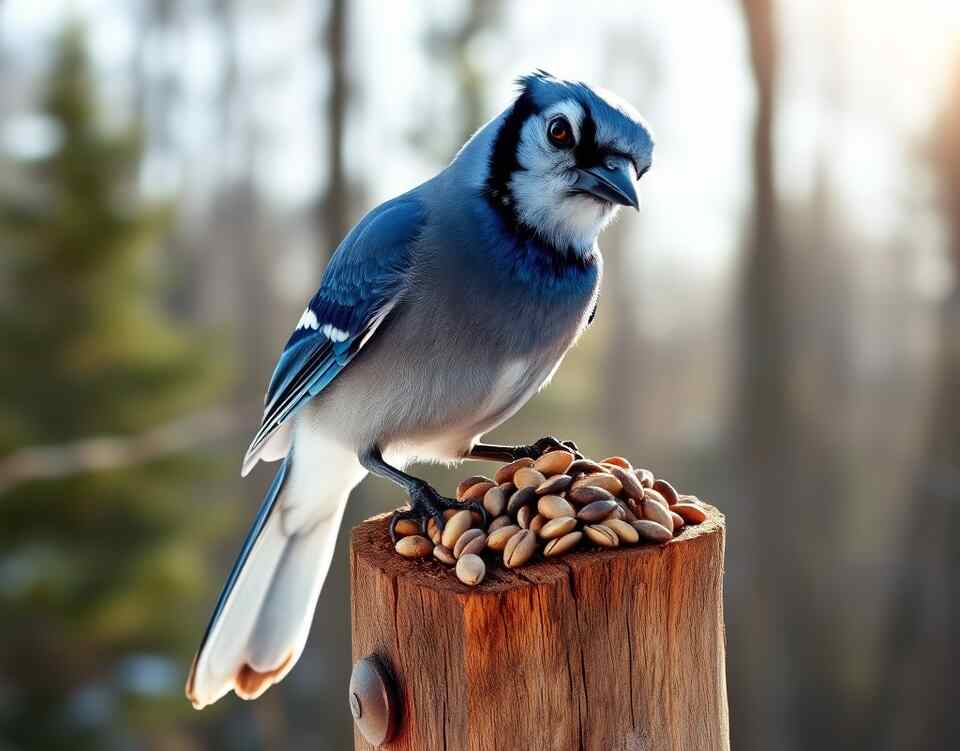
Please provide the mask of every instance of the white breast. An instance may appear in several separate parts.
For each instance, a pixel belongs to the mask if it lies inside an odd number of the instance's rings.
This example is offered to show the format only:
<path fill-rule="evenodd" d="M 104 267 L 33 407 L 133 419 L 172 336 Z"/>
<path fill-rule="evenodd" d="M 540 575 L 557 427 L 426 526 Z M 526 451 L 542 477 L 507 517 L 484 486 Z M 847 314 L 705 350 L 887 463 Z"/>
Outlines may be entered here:
<path fill-rule="evenodd" d="M 514 360 L 503 367 L 487 400 L 487 408 L 485 412 L 496 412 L 511 404 L 526 390 L 529 377 L 529 363 L 521 360 Z"/>
<path fill-rule="evenodd" d="M 551 368 L 543 363 L 515 360 L 501 367 L 487 394 L 477 394 L 477 408 L 469 410 L 469 418 L 452 424 L 447 424 L 439 431 L 428 431 L 391 444 L 385 452 L 385 459 L 401 467 L 411 461 L 456 461 L 482 435 L 496 427 L 515 413 L 537 392 L 556 368 Z"/>
<path fill-rule="evenodd" d="M 551 379 L 562 361 L 562 355 L 555 360 L 545 361 L 541 359 L 532 361 L 524 360 L 514 360 L 503 367 L 490 394 L 485 401 L 485 408 L 479 412 L 480 418 L 475 427 L 475 434 L 485 433 L 503 422 L 514 414 Z"/>

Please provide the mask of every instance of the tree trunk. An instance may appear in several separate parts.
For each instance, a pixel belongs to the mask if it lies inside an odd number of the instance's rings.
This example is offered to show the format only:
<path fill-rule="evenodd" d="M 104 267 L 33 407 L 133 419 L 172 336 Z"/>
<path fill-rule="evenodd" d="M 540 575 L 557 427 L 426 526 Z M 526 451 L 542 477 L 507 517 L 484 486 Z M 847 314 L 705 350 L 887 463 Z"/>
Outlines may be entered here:
<path fill-rule="evenodd" d="M 956 666 L 960 663 L 960 649 L 957 637 L 960 629 L 960 554 L 957 542 L 960 537 L 960 351 L 960 294 L 954 294 L 944 307 L 941 324 L 943 345 L 938 384 L 931 412 L 932 418 L 926 456 L 915 480 L 915 489 L 907 500 L 904 518 L 903 550 L 897 555 L 901 563 L 891 609 L 891 623 L 885 643 L 882 695 L 873 716 L 875 737 L 863 748 L 932 750 L 958 747 L 960 743 L 960 718 L 955 707 Z"/>
<path fill-rule="evenodd" d="M 959 64 L 935 137 L 934 160 L 939 172 L 944 216 L 949 229 L 948 252 L 954 273 L 954 287 L 941 309 L 938 381 L 933 400 L 925 458 L 915 479 L 915 487 L 904 510 L 901 565 L 892 604 L 892 624 L 889 628 L 884 653 L 886 686 L 874 712 L 873 738 L 863 747 L 889 749 L 932 749 L 955 748 L 960 742 L 960 718 L 953 699 L 960 652 L 957 636 L 960 631 L 960 504 L 960 330 L 960 68 Z"/>
<path fill-rule="evenodd" d="M 513 571 L 497 568 L 474 590 L 461 585 L 452 572 L 435 561 L 410 562 L 396 555 L 387 536 L 388 515 L 376 517 L 354 528 L 352 542 L 353 659 L 374 655 L 393 672 L 401 709 L 398 735 L 383 747 L 391 749 L 474 751 L 568 749 L 611 751 L 723 750 L 729 748 L 726 692 L 722 595 L 724 517 L 711 507 L 707 522 L 688 529 L 667 545 L 580 552 Z M 357 731 L 355 749 L 372 748 Z"/>
<path fill-rule="evenodd" d="M 327 238 L 328 254 L 332 252 L 352 226 L 351 197 L 344 161 L 344 143 L 349 95 L 349 84 L 347 74 L 347 52 L 348 12 L 346 0 L 330 0 L 327 19 L 322 39 L 327 56 L 329 75 L 329 90 L 325 107 L 326 141 L 327 185 L 322 198 L 319 213 L 322 235 Z"/>
<path fill-rule="evenodd" d="M 730 489 L 729 510 L 739 519 L 731 542 L 743 556 L 731 558 L 731 609 L 730 637 L 734 652 L 731 661 L 731 700 L 734 716 L 735 747 L 747 749 L 784 748 L 789 735 L 785 715 L 791 689 L 785 680 L 784 623 L 776 602 L 786 588 L 778 589 L 778 578 L 787 568 L 782 539 L 762 532 L 764 509 L 769 498 L 778 497 L 792 484 L 787 479 L 792 461 L 790 439 L 797 434 L 789 399 L 785 263 L 776 193 L 773 143 L 778 55 L 773 3 L 769 0 L 742 0 L 756 97 L 752 144 L 753 204 L 745 243 L 740 298 L 738 385 L 734 431 L 736 487 Z"/>

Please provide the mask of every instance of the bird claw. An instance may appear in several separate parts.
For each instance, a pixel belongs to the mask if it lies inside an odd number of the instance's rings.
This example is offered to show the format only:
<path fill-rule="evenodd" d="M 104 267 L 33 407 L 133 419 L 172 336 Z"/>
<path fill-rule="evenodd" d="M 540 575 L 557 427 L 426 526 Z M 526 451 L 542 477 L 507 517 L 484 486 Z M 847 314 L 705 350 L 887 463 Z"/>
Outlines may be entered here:
<path fill-rule="evenodd" d="M 420 525 L 420 531 L 425 537 L 427 533 L 426 528 L 426 518 L 412 509 L 397 509 L 392 514 L 389 525 L 388 530 L 391 541 L 395 546 L 398 540 L 396 526 L 399 521 L 410 519 L 418 521 Z"/>
<path fill-rule="evenodd" d="M 516 448 L 517 459 L 526 457 L 536 459 L 546 453 L 556 450 L 564 450 L 573 453 L 576 459 L 582 459 L 583 457 L 575 442 L 567 440 L 566 441 L 558 439 L 552 436 L 546 436 L 539 439 L 532 444 L 525 446 L 520 446 Z"/>
<path fill-rule="evenodd" d="M 428 521 L 433 519 L 441 533 L 445 527 L 444 511 L 451 509 L 460 510 L 465 509 L 479 513 L 485 528 L 489 520 L 487 512 L 481 503 L 474 501 L 464 503 L 441 495 L 434 489 L 428 485 L 424 486 L 410 494 L 410 508 L 395 511 L 390 521 L 389 530 L 391 540 L 395 545 L 397 541 L 396 526 L 397 522 L 403 519 L 412 519 L 420 522 L 421 531 L 426 537 Z"/>

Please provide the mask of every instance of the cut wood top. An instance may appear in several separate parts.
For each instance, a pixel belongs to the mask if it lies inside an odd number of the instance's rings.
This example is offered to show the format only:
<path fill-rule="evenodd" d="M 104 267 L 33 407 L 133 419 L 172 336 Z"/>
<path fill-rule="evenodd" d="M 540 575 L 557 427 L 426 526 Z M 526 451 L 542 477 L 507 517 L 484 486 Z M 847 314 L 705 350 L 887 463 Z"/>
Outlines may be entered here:
<path fill-rule="evenodd" d="M 365 564 L 381 571 L 392 578 L 403 578 L 408 584 L 464 595 L 498 594 L 510 590 L 567 578 L 570 574 L 570 567 L 604 563 L 611 560 L 632 561 L 639 566 L 646 560 L 663 555 L 666 549 L 705 542 L 721 531 L 725 525 L 725 516 L 715 507 L 703 504 L 708 519 L 698 525 L 687 525 L 680 534 L 670 541 L 660 545 L 645 543 L 608 549 L 603 549 L 587 546 L 568 554 L 551 559 L 537 558 L 531 563 L 517 569 L 507 569 L 490 553 L 483 554 L 486 561 L 497 560 L 496 564 L 489 565 L 485 580 L 477 587 L 467 587 L 457 579 L 452 569 L 432 558 L 420 559 L 407 559 L 396 553 L 389 538 L 388 527 L 391 514 L 385 513 L 366 520 L 352 530 L 352 540 L 354 555 Z"/>

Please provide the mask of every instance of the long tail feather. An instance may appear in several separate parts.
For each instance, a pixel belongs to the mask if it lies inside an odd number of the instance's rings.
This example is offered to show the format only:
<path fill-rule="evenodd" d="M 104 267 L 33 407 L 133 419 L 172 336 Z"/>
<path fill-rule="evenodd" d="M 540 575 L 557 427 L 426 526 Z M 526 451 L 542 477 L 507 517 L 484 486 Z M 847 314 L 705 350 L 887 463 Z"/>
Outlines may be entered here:
<path fill-rule="evenodd" d="M 362 471 L 350 471 L 345 459 L 356 465 L 356 457 L 342 457 L 342 449 L 334 460 L 327 451 L 328 462 L 340 462 L 335 471 L 331 463 L 294 465 L 291 453 L 278 470 L 224 586 L 194 662 L 186 686 L 186 695 L 198 709 L 214 702 L 233 689 L 240 698 L 254 699 L 287 674 L 302 654 L 321 588 L 331 561 L 345 504 L 350 491 L 364 475 Z M 322 482 L 316 480 L 318 470 L 324 476 Z"/>

